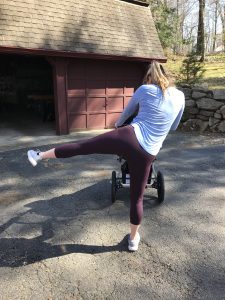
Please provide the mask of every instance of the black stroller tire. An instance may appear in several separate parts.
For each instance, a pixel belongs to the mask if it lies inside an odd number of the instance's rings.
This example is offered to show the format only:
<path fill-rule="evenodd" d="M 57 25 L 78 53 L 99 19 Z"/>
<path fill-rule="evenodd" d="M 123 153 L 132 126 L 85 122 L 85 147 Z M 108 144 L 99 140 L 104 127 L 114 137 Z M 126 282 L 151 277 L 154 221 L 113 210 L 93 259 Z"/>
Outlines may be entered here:
<path fill-rule="evenodd" d="M 113 204 L 116 200 L 116 172 L 114 171 L 112 171 L 112 175 L 111 190 L 111 200 Z"/>
<path fill-rule="evenodd" d="M 165 193 L 165 187 L 164 178 L 163 174 L 159 171 L 157 173 L 157 189 L 158 199 L 158 203 L 162 203 L 164 201 Z"/>

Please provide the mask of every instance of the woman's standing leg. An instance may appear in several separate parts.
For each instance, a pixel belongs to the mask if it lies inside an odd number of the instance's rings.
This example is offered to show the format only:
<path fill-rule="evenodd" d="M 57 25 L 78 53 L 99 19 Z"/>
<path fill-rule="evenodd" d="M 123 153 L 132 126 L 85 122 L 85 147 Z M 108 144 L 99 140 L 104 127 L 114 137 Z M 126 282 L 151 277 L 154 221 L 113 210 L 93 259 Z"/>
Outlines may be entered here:
<path fill-rule="evenodd" d="M 131 241 L 137 237 L 137 233 L 142 219 L 143 213 L 143 197 L 144 193 L 148 180 L 151 165 L 155 157 L 144 153 L 144 155 L 140 156 L 135 159 L 134 158 L 128 161 L 129 170 L 130 174 L 130 195 L 131 199 L 130 208 L 130 213 L 131 235 Z"/>

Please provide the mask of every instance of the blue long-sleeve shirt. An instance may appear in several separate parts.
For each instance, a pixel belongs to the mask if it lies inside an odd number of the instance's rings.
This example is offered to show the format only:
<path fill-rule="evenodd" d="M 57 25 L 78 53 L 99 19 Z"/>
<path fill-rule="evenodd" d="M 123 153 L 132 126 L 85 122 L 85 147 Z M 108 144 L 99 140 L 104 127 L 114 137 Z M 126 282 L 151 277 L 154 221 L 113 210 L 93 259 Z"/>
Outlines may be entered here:
<path fill-rule="evenodd" d="M 133 120 L 131 124 L 134 128 L 137 139 L 142 147 L 151 155 L 157 155 L 166 137 L 170 130 L 176 130 L 180 121 L 184 110 L 185 102 L 184 94 L 175 87 L 168 87 L 163 95 L 161 88 L 153 84 L 146 84 L 139 87 L 122 113 L 119 119 L 116 123 L 116 127 L 123 125 L 124 122 L 138 110 L 138 114 Z"/>

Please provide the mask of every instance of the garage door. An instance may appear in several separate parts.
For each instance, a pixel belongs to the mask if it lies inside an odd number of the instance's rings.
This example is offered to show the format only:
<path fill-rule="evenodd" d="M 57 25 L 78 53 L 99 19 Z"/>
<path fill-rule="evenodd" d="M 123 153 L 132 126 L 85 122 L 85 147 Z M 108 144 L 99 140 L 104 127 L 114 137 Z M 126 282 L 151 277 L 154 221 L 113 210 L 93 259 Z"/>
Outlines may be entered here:
<path fill-rule="evenodd" d="M 135 89 L 141 82 L 142 72 L 140 65 L 133 63 L 103 61 L 83 60 L 71 60 L 68 66 L 67 75 L 67 110 L 69 130 L 84 129 L 95 129 L 112 128 L 132 96 Z"/>

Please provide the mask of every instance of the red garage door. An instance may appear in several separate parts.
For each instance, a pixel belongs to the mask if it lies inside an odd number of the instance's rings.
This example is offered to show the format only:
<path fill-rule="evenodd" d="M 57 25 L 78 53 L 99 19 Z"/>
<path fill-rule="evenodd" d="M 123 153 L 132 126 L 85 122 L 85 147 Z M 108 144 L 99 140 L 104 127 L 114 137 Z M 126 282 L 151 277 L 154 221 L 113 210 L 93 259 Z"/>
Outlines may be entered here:
<path fill-rule="evenodd" d="M 67 110 L 69 129 L 71 131 L 75 129 L 95 129 L 112 128 L 121 113 L 133 94 L 134 90 L 141 82 L 143 70 L 140 65 L 133 63 L 101 61 L 85 60 L 71 60 L 68 66 L 67 77 Z"/>

